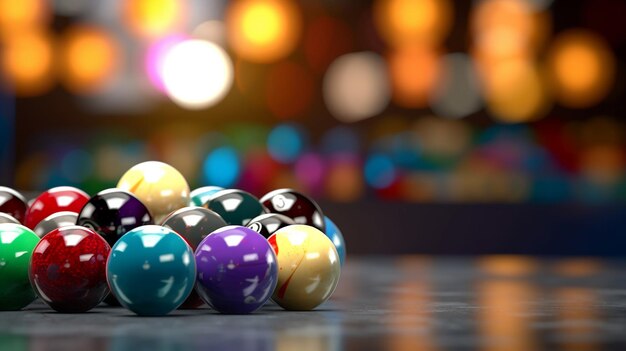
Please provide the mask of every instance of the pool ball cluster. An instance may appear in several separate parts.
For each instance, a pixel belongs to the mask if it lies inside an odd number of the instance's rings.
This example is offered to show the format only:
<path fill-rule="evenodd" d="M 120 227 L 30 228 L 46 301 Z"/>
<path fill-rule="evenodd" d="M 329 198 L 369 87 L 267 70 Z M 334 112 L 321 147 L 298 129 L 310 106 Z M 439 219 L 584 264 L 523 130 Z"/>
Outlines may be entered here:
<path fill-rule="evenodd" d="M 291 189 L 277 189 L 259 198 L 243 190 L 206 186 L 191 191 L 185 179 L 175 168 L 162 162 L 148 161 L 136 165 L 121 176 L 116 188 L 106 189 L 91 197 L 80 189 L 65 186 L 49 189 L 28 203 L 22 195 L 13 189 L 0 186 L 0 310 L 20 310 L 39 298 L 54 310 L 68 313 L 85 312 L 104 302 L 110 305 L 120 305 L 138 315 L 151 316 L 165 315 L 178 308 L 194 309 L 206 304 L 218 312 L 230 314 L 251 313 L 263 307 L 270 299 L 286 310 L 311 310 L 325 302 L 336 289 L 345 257 L 345 243 L 341 232 L 310 197 Z"/>

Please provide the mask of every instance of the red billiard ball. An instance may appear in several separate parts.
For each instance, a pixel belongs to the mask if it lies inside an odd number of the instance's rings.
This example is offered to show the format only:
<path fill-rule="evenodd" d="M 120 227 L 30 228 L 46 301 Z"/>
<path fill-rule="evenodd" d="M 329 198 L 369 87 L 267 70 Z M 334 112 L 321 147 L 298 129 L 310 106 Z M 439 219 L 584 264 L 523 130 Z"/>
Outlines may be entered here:
<path fill-rule="evenodd" d="M 26 201 L 24 197 L 19 193 L 13 189 L 4 186 L 0 186 L 0 213 L 4 213 L 10 215 L 21 223 L 25 222 L 24 221 L 25 213 L 28 206 Z"/>
<path fill-rule="evenodd" d="M 37 197 L 26 211 L 24 225 L 33 230 L 39 222 L 52 214 L 63 211 L 79 213 L 84 205 L 89 201 L 89 196 L 81 190 L 73 187 L 63 186 L 50 189 Z"/>
<path fill-rule="evenodd" d="M 29 275 L 31 284 L 38 296 L 53 309 L 59 312 L 85 312 L 97 306 L 110 293 L 106 280 L 106 262 L 111 249 L 107 242 L 99 235 L 90 229 L 79 226 L 68 226 L 56 229 L 45 235 L 37 245 L 33 251 L 30 264 Z"/>

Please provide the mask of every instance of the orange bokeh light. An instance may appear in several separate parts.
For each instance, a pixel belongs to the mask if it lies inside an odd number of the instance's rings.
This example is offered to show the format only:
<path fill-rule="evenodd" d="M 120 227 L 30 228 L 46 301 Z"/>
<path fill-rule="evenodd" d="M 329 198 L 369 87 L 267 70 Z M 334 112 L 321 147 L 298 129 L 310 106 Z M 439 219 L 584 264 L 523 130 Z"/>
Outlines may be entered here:
<path fill-rule="evenodd" d="M 53 84 L 53 68 L 55 52 L 54 41 L 50 34 L 43 31 L 25 31 L 16 33 L 5 39 L 3 50 L 0 51 L 2 59 L 2 70 L 8 79 L 16 94 L 22 96 L 30 96 L 42 94 L 51 88 Z"/>
<path fill-rule="evenodd" d="M 548 62 L 552 76 L 552 80 L 555 90 L 556 96 L 560 103 L 569 107 L 580 108 L 588 107 L 598 102 L 606 96 L 613 85 L 615 74 L 615 59 L 611 50 L 602 38 L 590 32 L 582 30 L 570 30 L 559 35 L 551 45 Z"/>
<path fill-rule="evenodd" d="M 301 14 L 295 3 L 285 0 L 241 0 L 231 4 L 227 12 L 226 22 L 229 42 L 234 51 L 243 58 L 255 62 L 267 63 L 275 61 L 284 57 L 291 53 L 298 43 L 302 24 Z"/>
<path fill-rule="evenodd" d="M 478 3 L 471 16 L 471 27 L 474 39 L 474 46 L 473 50 L 478 58 L 484 60 L 492 60 L 529 57 L 543 44 L 549 33 L 551 26 L 550 17 L 544 12 L 535 12 L 529 2 L 520 0 L 489 0 Z"/>
<path fill-rule="evenodd" d="M 175 0 L 125 0 L 123 8 L 123 17 L 128 27 L 137 35 L 147 37 L 157 37 L 169 33 L 178 27 L 182 22 L 184 14 L 184 2 Z"/>
<path fill-rule="evenodd" d="M 62 41 L 60 59 L 61 79 L 66 87 L 70 90 L 76 93 L 87 93 L 95 91 L 103 87 L 109 80 L 115 72 L 117 67 L 118 53 L 117 45 L 111 37 L 103 30 L 95 27 L 77 26 L 68 30 L 65 34 Z"/>
<path fill-rule="evenodd" d="M 448 34 L 452 23 L 453 11 L 451 3 L 447 0 L 378 0 L 373 7 L 375 23 L 380 34 L 390 46 L 400 46 L 410 43 L 420 42 L 433 43 L 439 43 Z"/>
<path fill-rule="evenodd" d="M 520 123 L 536 120 L 544 116 L 550 106 L 550 96 L 543 73 L 535 63 L 524 60 L 505 60 L 491 67 L 485 78 L 485 90 L 488 109 L 497 120 L 508 123 Z"/>
<path fill-rule="evenodd" d="M 46 23 L 49 17 L 49 11 L 47 7 L 47 2 L 43 0 L 0 0 L 0 31 L 3 36 L 13 35 L 17 31 L 32 29 Z"/>
<path fill-rule="evenodd" d="M 438 51 L 422 45 L 408 45 L 397 49 L 390 54 L 388 58 L 390 76 L 392 87 L 392 98 L 395 103 L 403 107 L 414 108 L 425 107 L 428 103 L 429 95 L 436 84 L 441 72 L 440 55 Z"/>

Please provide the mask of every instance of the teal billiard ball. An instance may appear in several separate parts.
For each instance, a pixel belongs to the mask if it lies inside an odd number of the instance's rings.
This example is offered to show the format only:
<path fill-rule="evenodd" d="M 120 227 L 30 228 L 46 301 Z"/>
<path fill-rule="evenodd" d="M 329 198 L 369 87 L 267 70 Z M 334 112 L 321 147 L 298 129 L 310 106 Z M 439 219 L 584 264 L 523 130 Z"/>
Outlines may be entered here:
<path fill-rule="evenodd" d="M 155 225 L 144 225 L 131 230 L 120 238 L 113 247 L 107 263 L 107 280 L 113 294 L 124 307 L 139 315 L 152 316 L 165 315 L 179 307 L 189 296 L 195 284 L 196 270 L 194 254 L 191 248 L 182 237 L 171 229 Z"/>

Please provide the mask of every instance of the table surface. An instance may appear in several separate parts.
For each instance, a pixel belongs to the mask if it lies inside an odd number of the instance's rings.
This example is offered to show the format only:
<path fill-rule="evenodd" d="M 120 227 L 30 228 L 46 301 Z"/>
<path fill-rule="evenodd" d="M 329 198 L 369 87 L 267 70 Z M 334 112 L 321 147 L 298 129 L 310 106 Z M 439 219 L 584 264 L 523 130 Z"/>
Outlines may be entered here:
<path fill-rule="evenodd" d="M 535 259 L 523 256 L 494 256 L 471 258 L 404 256 L 400 257 L 351 258 L 343 269 L 341 282 L 332 299 L 312 312 L 287 312 L 272 304 L 251 315 L 221 315 L 209 309 L 177 311 L 166 317 L 138 317 L 123 309 L 103 306 L 82 314 L 59 314 L 48 309 L 37 301 L 20 312 L 0 312 L 0 350 L 128 350 L 132 351 L 151 350 L 360 350 L 620 350 L 626 349 L 626 262 L 579 258 L 559 259 Z"/>

